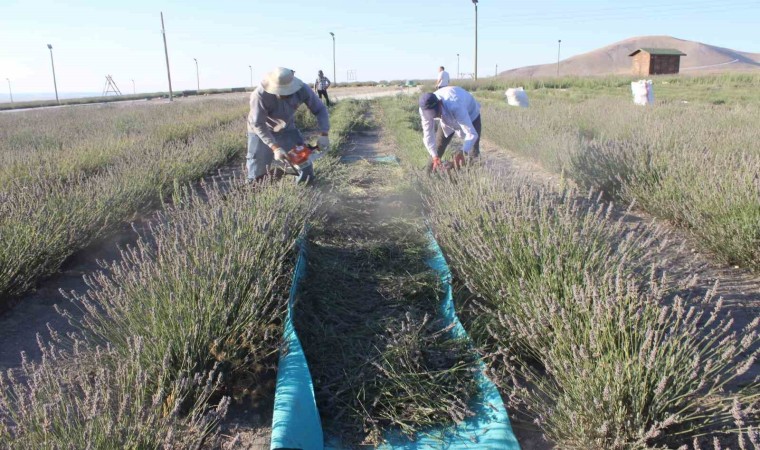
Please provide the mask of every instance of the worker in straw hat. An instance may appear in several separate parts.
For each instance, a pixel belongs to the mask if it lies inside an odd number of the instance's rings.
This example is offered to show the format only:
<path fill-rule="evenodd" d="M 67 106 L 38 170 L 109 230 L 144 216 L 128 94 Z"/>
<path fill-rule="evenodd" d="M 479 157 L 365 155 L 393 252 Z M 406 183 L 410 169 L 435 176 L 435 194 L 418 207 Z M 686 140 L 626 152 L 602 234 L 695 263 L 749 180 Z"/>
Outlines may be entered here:
<path fill-rule="evenodd" d="M 327 108 L 310 88 L 295 76 L 293 70 L 280 67 L 267 74 L 250 96 L 250 112 L 248 118 L 248 134 L 247 177 L 249 181 L 260 180 L 266 176 L 274 159 L 280 161 L 287 159 L 287 151 L 305 142 L 295 123 L 295 112 L 301 104 L 305 104 L 317 119 L 320 135 L 316 143 L 322 152 L 329 151 L 329 118 Z M 310 182 L 314 177 L 313 167 L 309 166 L 296 179 L 300 182 Z"/>
<path fill-rule="evenodd" d="M 449 143 L 455 134 L 463 140 L 462 149 L 454 152 L 454 162 L 479 157 L 479 146 L 481 131 L 480 105 L 470 93 L 460 87 L 454 86 L 448 86 L 431 93 L 422 94 L 419 100 L 419 111 L 421 118 L 423 133 L 423 142 L 431 157 L 428 169 L 435 170 L 442 166 L 441 160 Z M 436 131 L 435 120 L 440 120 L 440 125 Z"/>

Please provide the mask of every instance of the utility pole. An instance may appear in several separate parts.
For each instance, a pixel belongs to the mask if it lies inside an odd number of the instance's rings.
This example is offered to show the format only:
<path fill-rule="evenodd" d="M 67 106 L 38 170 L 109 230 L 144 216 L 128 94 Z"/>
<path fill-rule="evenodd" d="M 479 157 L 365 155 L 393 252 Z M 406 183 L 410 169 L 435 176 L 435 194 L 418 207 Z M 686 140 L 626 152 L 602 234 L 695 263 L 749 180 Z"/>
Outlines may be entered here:
<path fill-rule="evenodd" d="M 250 87 L 253 88 L 253 82 L 252 69 L 252 65 L 249 65 L 250 75 Z"/>
<path fill-rule="evenodd" d="M 557 77 L 559 77 L 560 58 L 561 46 L 561 40 L 562 39 L 558 40 L 558 49 L 557 68 Z"/>
<path fill-rule="evenodd" d="M 200 91 L 199 82 L 199 77 L 198 62 L 196 58 L 193 58 L 195 62 L 196 68 L 197 87 L 197 91 Z"/>
<path fill-rule="evenodd" d="M 50 52 L 52 71 L 54 80 L 54 84 L 56 99 L 57 103 L 60 104 L 57 88 L 57 84 L 54 65 L 53 55 L 52 50 L 52 46 L 51 44 L 47 44 L 47 46 Z"/>
<path fill-rule="evenodd" d="M 171 81 L 170 68 L 169 63 L 168 50 L 166 40 L 166 36 L 164 24 L 163 14 L 161 11 L 161 17 L 162 33 L 165 52 L 168 79 L 169 85 L 169 89 L 170 101 L 174 100 L 173 99 L 173 95 Z"/>
<path fill-rule="evenodd" d="M 474 78 L 476 81 L 478 77 L 477 72 L 478 74 L 478 0 L 472 0 L 475 7 L 475 61 L 474 74 Z"/>
<path fill-rule="evenodd" d="M 134 79 L 131 79 L 131 81 L 133 85 L 133 95 L 136 94 L 135 83 Z"/>
<path fill-rule="evenodd" d="M 495 71 L 495 77 L 499 76 L 498 75 L 498 64 L 496 64 Z"/>
<path fill-rule="evenodd" d="M 6 78 L 6 79 L 8 83 L 10 99 L 10 101 L 12 104 L 14 103 L 12 94 L 11 83 L 9 78 Z"/>
<path fill-rule="evenodd" d="M 461 78 L 460 65 L 460 55 L 461 54 L 457 53 L 457 79 Z"/>
<path fill-rule="evenodd" d="M 335 43 L 335 34 L 332 32 L 328 33 L 332 36 L 333 44 L 333 61 L 334 71 L 333 84 L 334 82 L 337 86 L 336 70 Z"/>

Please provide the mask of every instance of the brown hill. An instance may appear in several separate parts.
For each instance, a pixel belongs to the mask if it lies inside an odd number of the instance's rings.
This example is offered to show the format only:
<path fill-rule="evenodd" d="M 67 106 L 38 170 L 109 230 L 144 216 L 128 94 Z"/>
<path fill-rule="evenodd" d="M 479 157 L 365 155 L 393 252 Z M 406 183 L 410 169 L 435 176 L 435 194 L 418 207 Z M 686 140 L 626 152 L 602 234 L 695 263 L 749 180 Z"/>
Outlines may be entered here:
<path fill-rule="evenodd" d="M 679 50 L 688 55 L 681 58 L 681 73 L 688 74 L 743 71 L 760 71 L 760 53 L 749 53 L 666 36 L 642 36 L 624 40 L 596 50 L 561 60 L 559 70 L 561 76 L 579 76 L 626 75 L 631 74 L 631 59 L 628 55 L 640 47 L 671 48 Z M 499 76 L 514 78 L 531 77 L 549 77 L 556 76 L 557 64 L 549 64 L 529 66 L 501 72 Z"/>

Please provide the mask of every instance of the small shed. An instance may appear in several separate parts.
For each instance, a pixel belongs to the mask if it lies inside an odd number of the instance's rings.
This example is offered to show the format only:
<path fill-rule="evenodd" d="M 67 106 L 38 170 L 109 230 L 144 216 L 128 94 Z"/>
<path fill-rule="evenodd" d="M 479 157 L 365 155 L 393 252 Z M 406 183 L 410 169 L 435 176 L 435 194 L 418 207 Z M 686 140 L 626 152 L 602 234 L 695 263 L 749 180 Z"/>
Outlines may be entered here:
<path fill-rule="evenodd" d="M 629 55 L 633 60 L 632 71 L 635 76 L 657 75 L 664 74 L 678 74 L 680 69 L 680 57 L 687 55 L 678 50 L 667 48 L 640 48 Z"/>

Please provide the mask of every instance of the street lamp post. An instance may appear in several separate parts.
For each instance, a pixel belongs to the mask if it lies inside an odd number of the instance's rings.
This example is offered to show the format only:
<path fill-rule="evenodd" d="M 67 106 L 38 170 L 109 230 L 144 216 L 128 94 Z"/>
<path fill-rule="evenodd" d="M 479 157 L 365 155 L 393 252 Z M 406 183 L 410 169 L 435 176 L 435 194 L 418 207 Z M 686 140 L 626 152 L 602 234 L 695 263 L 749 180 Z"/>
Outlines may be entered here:
<path fill-rule="evenodd" d="M 499 76 L 498 75 L 498 64 L 496 64 L 495 69 L 495 77 Z"/>
<path fill-rule="evenodd" d="M 249 65 L 250 77 L 250 87 L 253 88 L 253 84 L 252 69 L 252 65 Z"/>
<path fill-rule="evenodd" d="M 197 90 L 200 91 L 199 82 L 199 77 L 198 62 L 196 58 L 193 58 L 195 62 L 196 68 L 197 87 Z"/>
<path fill-rule="evenodd" d="M 131 79 L 131 81 L 133 85 L 133 95 L 136 94 L 135 82 L 134 79 Z"/>
<path fill-rule="evenodd" d="M 8 83 L 10 99 L 11 104 L 12 103 L 14 102 L 13 99 L 11 85 L 10 79 L 8 78 L 6 78 L 6 79 Z"/>
<path fill-rule="evenodd" d="M 460 55 L 461 54 L 457 53 L 457 78 L 458 80 L 461 76 L 460 67 Z"/>
<path fill-rule="evenodd" d="M 478 13 L 478 0 L 472 0 L 475 8 L 475 60 L 474 75 L 474 79 L 477 80 L 478 76 Z"/>
<path fill-rule="evenodd" d="M 335 49 L 335 34 L 332 32 L 328 33 L 332 36 L 333 44 L 333 64 L 334 68 L 333 75 L 333 84 L 334 82 L 337 86 L 336 68 Z"/>
<path fill-rule="evenodd" d="M 557 68 L 557 77 L 559 77 L 560 56 L 561 48 L 561 40 L 562 39 L 558 40 L 558 49 Z"/>
<path fill-rule="evenodd" d="M 58 103 L 60 104 L 57 88 L 57 84 L 54 65 L 53 55 L 52 50 L 52 46 L 51 44 L 47 44 L 47 46 L 50 52 L 52 70 L 54 81 L 54 85 L 57 104 Z"/>

